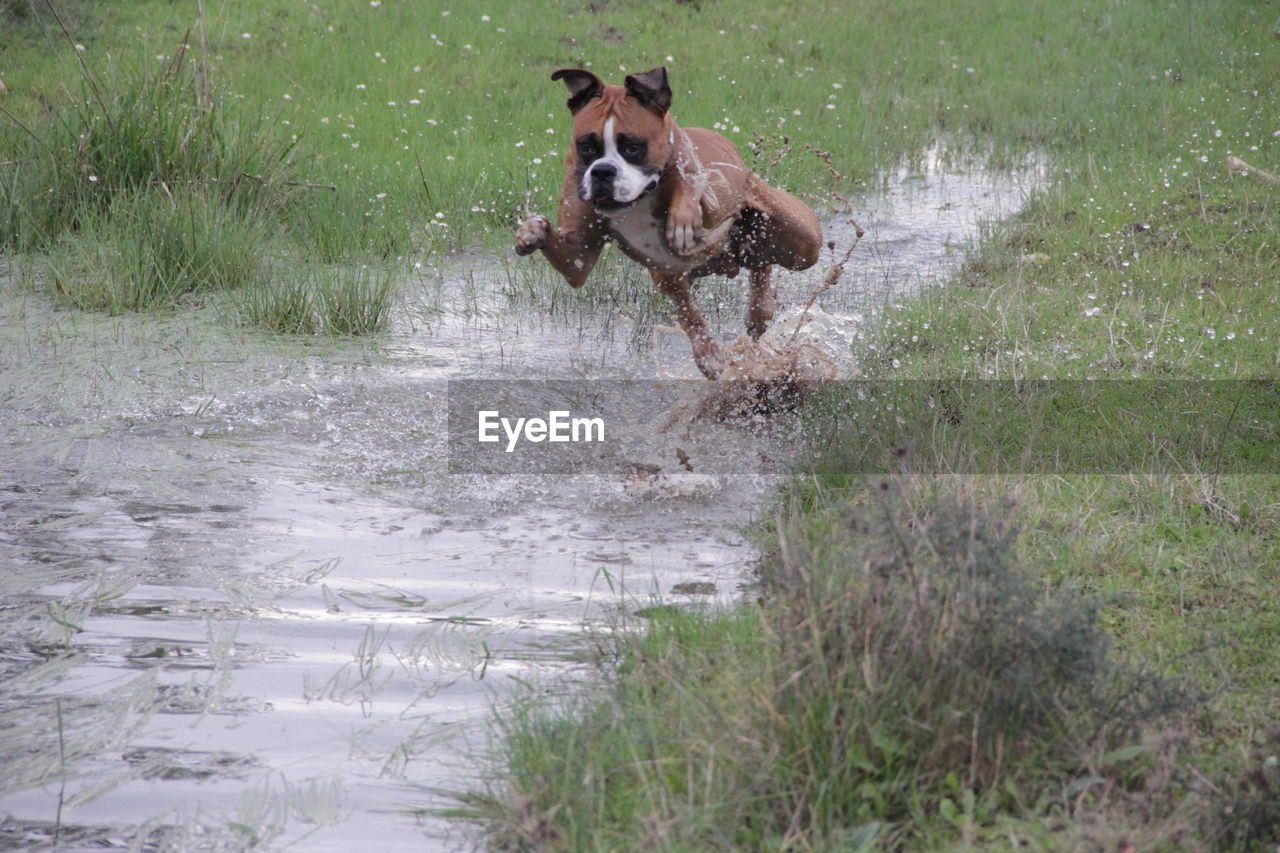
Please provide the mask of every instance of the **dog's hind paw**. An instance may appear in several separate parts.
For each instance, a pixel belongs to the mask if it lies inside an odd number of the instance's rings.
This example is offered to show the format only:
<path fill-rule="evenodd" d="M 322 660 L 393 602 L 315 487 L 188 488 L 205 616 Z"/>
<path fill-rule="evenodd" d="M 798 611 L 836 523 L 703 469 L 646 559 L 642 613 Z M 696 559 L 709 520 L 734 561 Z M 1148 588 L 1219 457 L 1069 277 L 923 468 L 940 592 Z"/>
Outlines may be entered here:
<path fill-rule="evenodd" d="M 547 246 L 550 227 L 549 221 L 545 216 L 533 215 L 524 220 L 517 230 L 514 243 L 514 250 L 517 255 L 524 256 Z"/>

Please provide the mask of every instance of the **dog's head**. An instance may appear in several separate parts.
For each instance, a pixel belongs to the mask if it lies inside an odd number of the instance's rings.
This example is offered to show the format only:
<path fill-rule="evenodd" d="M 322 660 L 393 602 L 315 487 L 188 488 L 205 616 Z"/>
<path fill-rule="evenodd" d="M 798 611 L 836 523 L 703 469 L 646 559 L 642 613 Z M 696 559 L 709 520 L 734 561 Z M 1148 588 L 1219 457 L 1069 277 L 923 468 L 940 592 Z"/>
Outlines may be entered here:
<path fill-rule="evenodd" d="M 573 141 L 568 160 L 575 172 L 579 199 L 592 205 L 598 213 L 608 216 L 625 211 L 656 188 L 669 161 L 674 143 L 674 125 L 668 113 L 672 97 L 665 68 L 660 67 L 648 72 L 627 76 L 624 87 L 606 85 L 593 73 L 578 69 L 561 69 L 552 74 L 552 80 L 563 80 L 571 92 L 568 105 L 573 115 Z"/>

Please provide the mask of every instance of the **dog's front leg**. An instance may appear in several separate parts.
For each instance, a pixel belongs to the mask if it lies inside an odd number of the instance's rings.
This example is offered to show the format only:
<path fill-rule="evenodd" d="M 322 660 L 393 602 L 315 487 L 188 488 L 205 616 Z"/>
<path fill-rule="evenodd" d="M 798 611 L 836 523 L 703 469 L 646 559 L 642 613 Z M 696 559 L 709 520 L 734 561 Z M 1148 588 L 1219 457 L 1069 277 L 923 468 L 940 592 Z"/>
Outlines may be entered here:
<path fill-rule="evenodd" d="M 577 288 L 583 285 L 601 253 L 603 242 L 594 232 L 584 233 L 553 228 L 545 216 L 535 215 L 527 218 L 519 227 L 515 235 L 514 250 L 517 255 L 524 256 L 540 250 L 551 264 L 565 279 L 571 287 Z"/>
<path fill-rule="evenodd" d="M 680 255 L 691 254 L 702 246 L 702 210 L 699 196 L 691 182 L 684 181 L 677 184 L 672 196 L 666 220 L 666 235 L 667 242 L 672 251 Z"/>
<path fill-rule="evenodd" d="M 718 345 L 711 335 L 704 320 L 692 301 L 690 280 L 685 276 L 651 270 L 650 274 L 659 290 L 671 298 L 676 306 L 676 318 L 679 325 L 691 342 L 695 364 L 708 379 L 717 379 L 723 370 L 724 361 Z"/>
<path fill-rule="evenodd" d="M 717 252 L 729 236 L 739 217 L 737 213 L 723 218 L 718 225 L 711 227 L 707 224 L 711 212 L 706 209 L 706 194 L 682 185 L 674 192 L 666 223 L 666 236 L 669 247 L 677 254 L 687 256 L 699 252 Z"/>

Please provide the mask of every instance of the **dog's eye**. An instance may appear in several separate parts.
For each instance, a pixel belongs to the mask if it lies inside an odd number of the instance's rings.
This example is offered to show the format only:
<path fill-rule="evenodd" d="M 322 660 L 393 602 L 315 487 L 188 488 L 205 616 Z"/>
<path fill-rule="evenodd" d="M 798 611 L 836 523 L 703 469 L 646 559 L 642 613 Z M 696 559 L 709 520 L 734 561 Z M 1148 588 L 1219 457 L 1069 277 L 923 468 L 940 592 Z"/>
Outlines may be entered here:
<path fill-rule="evenodd" d="M 580 157 L 584 159 L 595 159 L 600 153 L 599 142 L 592 136 L 580 138 L 577 142 L 577 151 Z"/>
<path fill-rule="evenodd" d="M 626 159 L 632 161 L 642 160 L 646 152 L 646 145 L 640 141 L 629 139 L 622 139 L 619 144 L 619 153 Z"/>

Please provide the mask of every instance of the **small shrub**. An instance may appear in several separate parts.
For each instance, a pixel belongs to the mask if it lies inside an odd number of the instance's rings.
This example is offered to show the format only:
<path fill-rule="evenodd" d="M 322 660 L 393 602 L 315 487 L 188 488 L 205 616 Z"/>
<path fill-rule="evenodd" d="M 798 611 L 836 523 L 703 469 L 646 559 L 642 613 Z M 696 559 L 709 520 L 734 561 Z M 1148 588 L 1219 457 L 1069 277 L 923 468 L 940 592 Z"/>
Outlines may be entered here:
<path fill-rule="evenodd" d="M 1216 839 L 1218 849 L 1230 851 L 1274 850 L 1280 847 L 1280 736 L 1280 729 L 1272 729 L 1268 733 L 1264 743 L 1257 745 L 1250 756 L 1248 769 L 1233 779 L 1225 780 L 1218 797 L 1218 825 Z"/>
<path fill-rule="evenodd" d="M 779 552 L 765 574 L 776 609 L 780 680 L 773 715 L 780 752 L 790 756 L 778 789 L 785 793 L 779 808 L 821 828 L 865 820 L 924 821 L 963 789 L 994 797 L 991 806 L 1007 805 L 1001 786 L 1011 783 L 1025 792 L 1057 785 L 1077 770 L 1088 750 L 1128 741 L 1148 721 L 1180 703 L 1162 681 L 1123 670 L 1109 657 L 1110 639 L 1099 624 L 1096 604 L 1073 593 L 1049 594 L 1015 557 L 1013 532 L 974 508 L 940 503 L 924 515 L 912 514 L 891 497 L 870 512 L 847 508 L 844 516 L 821 524 L 782 524 L 778 531 Z"/>

